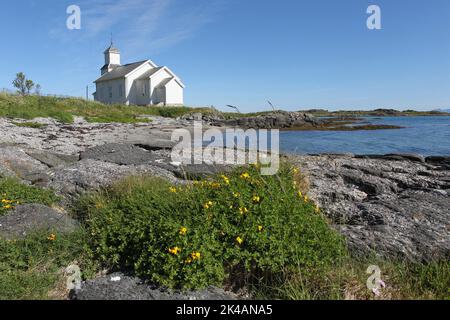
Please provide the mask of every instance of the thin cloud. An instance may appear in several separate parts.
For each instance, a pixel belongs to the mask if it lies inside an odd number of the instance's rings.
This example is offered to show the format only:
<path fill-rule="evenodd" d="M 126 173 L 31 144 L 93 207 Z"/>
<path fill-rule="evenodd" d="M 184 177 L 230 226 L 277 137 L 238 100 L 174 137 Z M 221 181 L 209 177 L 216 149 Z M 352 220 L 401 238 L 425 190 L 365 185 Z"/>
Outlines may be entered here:
<path fill-rule="evenodd" d="M 80 42 L 90 41 L 94 38 L 105 37 L 105 43 L 109 38 L 109 34 L 114 30 L 114 40 L 127 49 L 130 54 L 136 53 L 143 48 L 153 53 L 167 47 L 173 46 L 182 41 L 193 36 L 204 25 L 213 21 L 225 2 L 224 0 L 198 0 L 188 3 L 178 0 L 100 0 L 90 1 L 84 0 L 79 2 L 82 15 L 82 29 L 76 40 Z M 60 29 L 50 30 L 50 35 L 64 41 L 68 31 Z M 71 41 L 75 40 L 71 37 Z"/>

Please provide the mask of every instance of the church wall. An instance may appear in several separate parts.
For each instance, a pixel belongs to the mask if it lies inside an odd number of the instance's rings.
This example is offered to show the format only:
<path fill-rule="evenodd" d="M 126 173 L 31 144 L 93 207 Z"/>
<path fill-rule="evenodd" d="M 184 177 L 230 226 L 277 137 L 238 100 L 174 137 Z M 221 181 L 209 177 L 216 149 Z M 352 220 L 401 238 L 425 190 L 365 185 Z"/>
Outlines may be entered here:
<path fill-rule="evenodd" d="M 150 100 L 149 96 L 147 101 L 142 101 L 142 87 L 139 86 L 136 80 L 143 74 L 153 68 L 150 64 L 149 64 L 147 64 L 143 66 L 137 71 L 128 76 L 126 80 L 126 84 L 127 89 L 126 94 L 129 104 L 134 105 L 145 104 L 143 105 L 150 104 Z"/>
<path fill-rule="evenodd" d="M 183 105 L 184 103 L 184 90 L 176 81 L 172 81 L 166 85 L 166 105 Z"/>
<path fill-rule="evenodd" d="M 106 81 L 97 83 L 96 90 L 97 94 L 96 95 L 96 100 L 106 104 L 111 104 L 115 103 L 124 104 L 126 101 L 125 87 L 125 83 L 124 79 L 117 79 L 115 80 Z"/>

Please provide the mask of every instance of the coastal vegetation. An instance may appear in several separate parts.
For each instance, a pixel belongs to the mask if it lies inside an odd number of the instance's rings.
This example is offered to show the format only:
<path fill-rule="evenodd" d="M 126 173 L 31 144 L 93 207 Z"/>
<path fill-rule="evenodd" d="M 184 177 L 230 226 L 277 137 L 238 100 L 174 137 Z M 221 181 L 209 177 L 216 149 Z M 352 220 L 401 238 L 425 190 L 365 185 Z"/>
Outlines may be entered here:
<path fill-rule="evenodd" d="M 7 211 L 14 209 L 14 207 L 21 204 L 32 203 L 38 203 L 46 205 L 51 205 L 55 203 L 59 198 L 50 190 L 43 189 L 33 186 L 29 186 L 22 183 L 18 180 L 13 178 L 0 178 L 0 216 L 4 215 Z"/>
<path fill-rule="evenodd" d="M 342 238 L 328 226 L 318 207 L 297 186 L 303 184 L 301 173 L 295 168 L 284 166 L 276 176 L 261 176 L 256 168 L 239 169 L 230 174 L 217 176 L 210 180 L 195 181 L 193 185 L 183 186 L 173 186 L 163 180 L 152 178 L 129 178 L 102 192 L 97 192 L 81 200 L 81 205 L 77 211 L 86 222 L 93 254 L 111 269 L 123 268 L 135 270 L 136 274 L 160 285 L 176 288 L 198 289 L 213 285 L 244 283 L 260 279 L 266 281 L 283 272 L 289 273 L 299 269 L 304 270 L 305 275 L 325 272 L 342 259 L 346 253 Z"/>
<path fill-rule="evenodd" d="M 25 96 L 0 93 L 0 116 L 4 117 L 30 120 L 41 117 L 44 118 L 52 118 L 66 124 L 73 123 L 74 117 L 78 116 L 83 117 L 89 122 L 102 122 L 107 123 L 111 122 L 128 123 L 149 122 L 144 116 L 158 116 L 174 118 L 193 112 L 210 113 L 212 109 L 206 108 L 170 107 L 145 107 L 118 105 L 105 105 L 97 102 L 84 100 L 77 98 L 63 98 L 31 95 Z"/>
<path fill-rule="evenodd" d="M 223 119 L 228 120 L 246 117 L 247 118 L 270 115 L 275 111 L 267 111 L 251 113 L 221 112 L 212 107 L 198 108 L 173 106 L 169 107 L 149 107 L 118 105 L 105 105 L 100 103 L 79 98 L 67 98 L 33 95 L 13 95 L 5 93 L 0 93 L 0 117 L 29 120 L 37 118 L 52 118 L 66 124 L 73 123 L 75 116 L 83 117 L 89 122 L 111 123 L 109 122 L 128 123 L 148 122 L 150 120 L 145 116 L 158 116 L 170 118 L 177 118 L 188 114 L 199 113 L 203 115 L 218 116 Z M 318 117 L 335 117 L 336 119 L 319 126 L 313 130 L 344 130 L 348 131 L 357 130 L 396 129 L 388 126 L 346 126 L 362 119 L 358 117 L 371 116 L 416 116 L 439 115 L 450 115 L 450 114 L 434 111 L 426 112 L 412 111 L 401 111 L 380 109 L 373 111 L 341 111 L 331 112 L 324 110 L 315 109 L 303 111 Z M 36 127 L 31 124 L 22 126 Z M 298 130 L 303 128 L 292 128 Z M 307 130 L 311 130 L 310 126 Z"/>
<path fill-rule="evenodd" d="M 103 270 L 131 272 L 154 284 L 179 289 L 196 289 L 214 285 L 230 290 L 240 291 L 253 298 L 272 299 L 450 299 L 449 261 L 409 262 L 376 258 L 355 258 L 349 253 L 341 236 L 332 229 L 321 208 L 307 197 L 309 181 L 298 168 L 285 163 L 277 176 L 261 176 L 256 166 L 237 168 L 233 172 L 181 185 L 174 185 L 162 179 L 149 176 L 128 177 L 108 187 L 82 195 L 70 209 L 81 224 L 78 230 L 69 234 L 61 234 L 54 230 L 37 230 L 22 238 L 11 240 L 0 239 L 0 299 L 63 299 L 67 297 L 65 268 L 74 263 L 82 269 L 82 279 L 92 279 Z M 3 179 L 0 184 L 0 191 L 8 203 L 36 202 L 51 205 L 58 199 L 51 191 L 27 186 L 11 179 Z M 367 266 L 375 263 L 383 270 L 382 279 L 387 285 L 378 297 L 367 289 Z"/>

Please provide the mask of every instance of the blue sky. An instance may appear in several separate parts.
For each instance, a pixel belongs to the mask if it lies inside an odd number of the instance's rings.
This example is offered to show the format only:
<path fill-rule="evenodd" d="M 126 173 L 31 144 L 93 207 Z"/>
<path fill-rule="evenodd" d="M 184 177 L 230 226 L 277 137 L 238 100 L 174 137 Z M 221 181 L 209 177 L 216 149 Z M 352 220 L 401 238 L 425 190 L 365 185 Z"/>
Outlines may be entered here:
<path fill-rule="evenodd" d="M 87 85 L 94 89 L 92 82 L 98 77 L 103 61 L 103 52 L 109 43 L 110 33 L 114 34 L 115 45 L 121 49 L 123 64 L 149 58 L 158 64 L 168 66 L 180 76 L 187 86 L 185 93 L 185 104 L 193 106 L 213 105 L 223 110 L 227 104 L 238 105 L 243 112 L 270 109 L 266 101 L 270 100 L 278 107 L 288 110 L 311 108 L 341 109 L 406 108 L 427 110 L 450 107 L 450 0 L 281 0 L 277 1 L 255 0 L 37 0 L 31 1 L 3 1 L 0 16 L 2 39 L 0 66 L 0 88 L 9 88 L 16 73 L 22 71 L 41 85 L 44 93 L 83 96 Z M 367 30 L 366 25 L 366 9 L 371 4 L 380 5 L 382 12 L 382 30 Z M 66 25 L 66 8 L 73 3 L 81 7 L 82 14 L 81 30 L 67 30 Z"/>

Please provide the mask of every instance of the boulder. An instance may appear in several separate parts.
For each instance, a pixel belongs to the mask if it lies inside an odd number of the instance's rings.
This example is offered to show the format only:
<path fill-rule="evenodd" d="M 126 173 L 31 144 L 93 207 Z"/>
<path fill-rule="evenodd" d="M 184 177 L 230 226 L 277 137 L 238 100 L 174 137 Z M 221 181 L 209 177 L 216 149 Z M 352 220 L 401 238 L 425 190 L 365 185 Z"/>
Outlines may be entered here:
<path fill-rule="evenodd" d="M 31 232 L 39 230 L 46 230 L 60 234 L 63 233 L 69 233 L 73 231 L 78 227 L 78 223 L 66 215 L 44 205 L 38 204 L 27 204 L 23 205 L 20 205 L 5 215 L 0 217 L 0 237 L 2 238 L 11 239 L 24 237 Z"/>
<path fill-rule="evenodd" d="M 70 298 L 74 300 L 238 300 L 236 295 L 215 287 L 210 287 L 206 289 L 198 291 L 188 291 L 184 292 L 168 290 L 164 290 L 153 285 L 147 284 L 139 278 L 119 273 L 114 273 L 109 275 L 90 280 L 82 283 L 81 289 L 71 291 Z"/>

